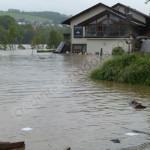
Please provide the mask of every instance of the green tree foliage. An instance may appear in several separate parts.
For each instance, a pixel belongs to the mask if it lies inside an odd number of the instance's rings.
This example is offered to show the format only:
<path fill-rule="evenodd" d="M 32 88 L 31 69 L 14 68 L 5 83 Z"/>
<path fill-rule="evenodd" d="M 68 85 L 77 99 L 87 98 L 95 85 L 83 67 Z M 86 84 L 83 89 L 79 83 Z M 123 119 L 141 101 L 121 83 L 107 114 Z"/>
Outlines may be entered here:
<path fill-rule="evenodd" d="M 0 47 L 0 49 L 5 50 L 6 50 L 8 42 L 8 40 L 7 35 L 4 35 L 3 38 L 4 39 L 0 41 L 0 43 L 2 47 Z"/>
<path fill-rule="evenodd" d="M 35 46 L 38 46 L 40 43 L 40 36 L 34 36 L 33 41 L 32 41 Z"/>
<path fill-rule="evenodd" d="M 45 41 L 45 37 L 44 33 L 39 34 L 41 35 L 35 35 L 32 41 L 33 44 L 37 47 L 39 47 L 40 43 L 42 46 L 43 49 L 44 47 Z"/>
<path fill-rule="evenodd" d="M 25 25 L 21 25 L 21 36 L 23 36 L 21 43 L 24 44 L 30 44 L 33 39 L 34 35 L 34 30 L 31 24 L 27 24 Z"/>
<path fill-rule="evenodd" d="M 141 54 L 139 53 L 134 53 L 132 54 L 125 54 L 121 56 L 118 56 L 112 59 L 108 60 L 99 68 L 91 72 L 90 77 L 93 79 L 103 80 L 112 81 L 123 83 L 139 84 L 143 85 L 150 86 L 150 53 Z"/>
<path fill-rule="evenodd" d="M 48 40 L 47 41 L 47 46 L 50 48 L 57 48 L 59 46 L 60 42 L 61 42 L 65 39 L 63 39 L 63 35 L 58 31 L 53 29 L 50 33 L 49 36 Z"/>
<path fill-rule="evenodd" d="M 8 30 L 10 25 L 13 21 L 14 24 L 16 22 L 15 19 L 9 16 L 0 16 L 0 25 L 3 26 L 4 29 Z"/>
<path fill-rule="evenodd" d="M 34 32 L 34 36 L 40 36 L 41 41 L 40 39 L 41 43 L 39 44 L 46 44 L 46 40 L 48 37 L 49 28 L 47 31 L 47 28 L 45 28 L 41 26 L 37 27 L 37 28 Z"/>
<path fill-rule="evenodd" d="M 17 27 L 15 23 L 13 22 L 12 22 L 9 27 L 8 32 L 8 37 L 7 38 L 10 49 L 14 48 L 13 47 L 13 43 L 14 45 L 15 43 L 17 39 L 16 40 L 17 36 Z"/>
<path fill-rule="evenodd" d="M 42 44 L 44 46 L 47 42 L 50 47 L 55 47 L 55 48 L 59 45 L 62 40 L 63 42 L 63 37 L 62 32 L 63 34 L 66 30 L 66 28 L 56 27 L 58 28 L 54 27 L 48 28 L 50 27 L 44 27 L 40 26 L 35 29 L 37 30 L 34 30 L 33 26 L 30 24 L 22 25 L 18 25 L 14 19 L 15 18 L 13 18 L 9 16 L 0 16 L 0 42 L 1 46 L 0 49 L 6 49 L 6 48 L 8 44 L 11 50 L 14 44 L 31 44 L 32 42 L 36 45 Z"/>
<path fill-rule="evenodd" d="M 0 41 L 3 41 L 5 35 L 6 37 L 7 34 L 7 30 L 5 29 L 4 28 L 1 24 L 0 26 Z"/>
<path fill-rule="evenodd" d="M 120 55 L 124 54 L 125 51 L 124 51 L 122 47 L 118 46 L 120 47 L 117 47 L 113 48 L 112 53 L 112 55 Z"/>
<path fill-rule="evenodd" d="M 44 45 L 43 46 L 44 49 L 45 40 L 45 36 L 44 32 L 40 34 L 40 44 Z"/>

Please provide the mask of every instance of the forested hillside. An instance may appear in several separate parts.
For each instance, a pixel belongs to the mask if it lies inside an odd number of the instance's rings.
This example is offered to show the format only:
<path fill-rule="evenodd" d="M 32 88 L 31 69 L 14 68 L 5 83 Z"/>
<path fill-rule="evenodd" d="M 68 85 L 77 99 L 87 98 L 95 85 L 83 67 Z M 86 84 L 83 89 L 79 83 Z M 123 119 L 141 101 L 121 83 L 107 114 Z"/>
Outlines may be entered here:
<path fill-rule="evenodd" d="M 34 21 L 38 22 L 42 22 L 45 23 L 43 22 L 52 23 L 54 22 L 50 19 L 40 17 L 28 15 L 27 14 L 17 13 L 4 12 L 0 12 L 0 16 L 4 16 L 7 15 L 12 17 L 17 21 L 21 19 L 23 19 L 27 21 L 36 22 Z"/>
<path fill-rule="evenodd" d="M 24 19 L 26 21 L 39 22 L 58 25 L 59 24 L 63 21 L 70 17 L 71 16 L 69 16 L 55 12 L 48 11 L 38 12 L 26 12 L 18 10 L 13 9 L 12 8 L 10 12 L 10 10 L 8 11 L 0 11 L 0 16 L 8 15 L 12 17 L 17 21 L 21 19 Z"/>
<path fill-rule="evenodd" d="M 55 12 L 46 11 L 44 12 L 22 12 L 22 14 L 27 14 L 28 15 L 40 17 L 52 20 L 54 24 L 60 24 L 60 23 L 68 18 L 69 18 L 69 16 Z"/>

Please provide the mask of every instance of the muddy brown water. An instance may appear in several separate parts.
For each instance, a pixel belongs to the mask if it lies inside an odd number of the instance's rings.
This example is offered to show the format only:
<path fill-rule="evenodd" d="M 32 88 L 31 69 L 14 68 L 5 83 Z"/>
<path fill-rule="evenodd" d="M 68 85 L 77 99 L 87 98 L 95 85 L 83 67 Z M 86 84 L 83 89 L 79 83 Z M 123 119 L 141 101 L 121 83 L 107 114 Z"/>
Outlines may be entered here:
<path fill-rule="evenodd" d="M 9 142 L 25 141 L 26 145 L 26 150 L 63 150 L 69 146 L 73 150 L 117 150 L 122 149 L 126 150 L 130 149 L 135 150 L 139 149 L 150 150 L 150 136 L 145 134 L 138 134 L 130 137 L 128 133 L 132 133 L 132 129 L 146 132 L 150 132 L 150 88 L 148 87 L 124 84 L 120 84 L 112 82 L 99 81 L 99 82 L 90 80 L 88 76 L 88 72 L 102 63 L 104 59 L 107 59 L 107 55 L 102 58 L 97 56 L 88 56 L 51 54 L 47 53 L 43 54 L 37 54 L 35 50 L 32 56 L 30 51 L 0 51 L 0 135 L 0 141 L 11 141 Z M 138 101 L 147 106 L 147 109 L 139 111 L 128 106 L 127 101 L 129 99 L 133 99 Z M 113 143 L 110 139 L 119 139 L 121 143 Z M 33 130 L 27 131 L 21 130 L 24 128 L 30 128 Z"/>

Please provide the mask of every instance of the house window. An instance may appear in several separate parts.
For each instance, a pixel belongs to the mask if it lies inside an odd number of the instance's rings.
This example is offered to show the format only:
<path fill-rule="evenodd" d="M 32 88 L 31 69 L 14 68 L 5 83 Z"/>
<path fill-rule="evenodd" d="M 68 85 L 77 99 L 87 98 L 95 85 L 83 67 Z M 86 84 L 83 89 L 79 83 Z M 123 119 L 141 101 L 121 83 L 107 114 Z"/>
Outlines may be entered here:
<path fill-rule="evenodd" d="M 96 22 L 97 21 L 94 21 L 89 24 L 94 24 L 95 26 Z"/>
<path fill-rule="evenodd" d="M 102 22 L 102 24 L 106 24 L 107 25 L 108 24 L 108 20 L 106 20 Z"/>
<path fill-rule="evenodd" d="M 114 21 L 117 22 L 119 22 L 120 19 L 118 17 L 114 16 L 113 16 L 111 13 L 109 18 Z"/>
<path fill-rule="evenodd" d="M 96 25 L 89 25 L 91 26 L 87 26 L 86 29 L 86 34 L 89 36 L 96 36 Z"/>
<path fill-rule="evenodd" d="M 87 24 L 85 32 L 86 37 L 124 37 L 128 36 L 130 32 L 130 28 L 128 27 L 130 27 L 127 22 L 123 20 L 118 17 L 111 14 L 106 14 L 108 15 L 101 16 L 101 17 L 96 19 L 92 21 L 88 24 Z"/>
<path fill-rule="evenodd" d="M 98 19 L 97 18 L 97 23 L 103 22 L 102 21 L 107 19 L 107 15 L 106 15 L 102 17 Z"/>
<path fill-rule="evenodd" d="M 86 51 L 87 45 L 85 44 L 74 44 L 72 47 L 72 52 L 75 53 L 81 53 L 79 52 L 85 53 Z"/>
<path fill-rule="evenodd" d="M 103 31 L 103 26 L 101 25 L 102 26 L 97 26 L 97 31 Z"/>

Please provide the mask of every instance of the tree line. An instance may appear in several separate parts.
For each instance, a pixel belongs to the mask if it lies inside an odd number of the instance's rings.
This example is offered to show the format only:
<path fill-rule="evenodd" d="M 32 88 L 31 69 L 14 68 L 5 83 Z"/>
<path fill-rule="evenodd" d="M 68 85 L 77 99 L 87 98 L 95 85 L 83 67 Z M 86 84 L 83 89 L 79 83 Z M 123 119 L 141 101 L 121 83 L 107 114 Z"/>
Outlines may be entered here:
<path fill-rule="evenodd" d="M 0 41 L 1 49 L 6 49 L 8 46 L 11 50 L 12 49 L 14 44 L 29 44 L 34 43 L 34 45 L 45 44 L 50 48 L 56 48 L 59 44 L 60 42 L 64 40 L 63 37 L 63 33 L 65 32 L 69 32 L 68 29 L 63 28 L 59 27 L 55 28 L 51 27 L 46 27 L 38 26 L 35 30 L 31 24 L 19 25 L 16 23 L 15 19 L 9 16 L 0 16 Z"/>

